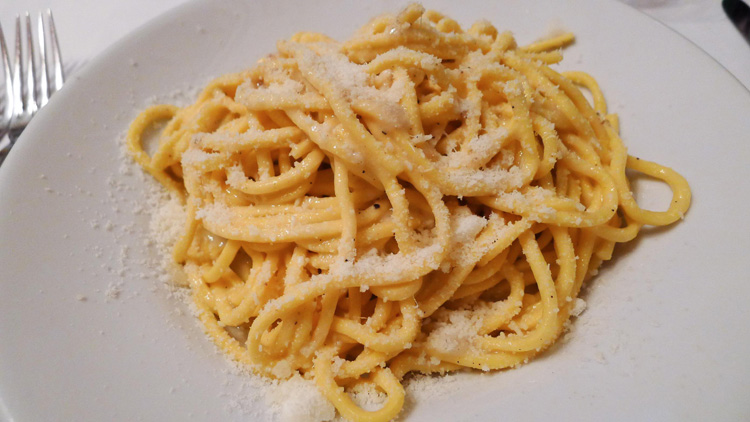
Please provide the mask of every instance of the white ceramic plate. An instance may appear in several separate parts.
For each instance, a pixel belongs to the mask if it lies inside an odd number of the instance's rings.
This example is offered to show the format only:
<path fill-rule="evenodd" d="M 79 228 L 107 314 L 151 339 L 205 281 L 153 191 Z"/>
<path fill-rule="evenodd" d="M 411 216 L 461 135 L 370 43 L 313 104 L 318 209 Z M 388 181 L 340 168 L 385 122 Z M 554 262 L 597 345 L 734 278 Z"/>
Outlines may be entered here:
<path fill-rule="evenodd" d="M 392 0 L 377 2 L 230 1 L 192 3 L 172 11 L 129 36 L 78 73 L 33 122 L 0 171 L 0 412 L 14 421 L 130 420 L 265 420 L 263 403 L 254 403 L 240 377 L 228 373 L 229 364 L 218 355 L 193 320 L 162 287 L 152 265 L 154 249 L 143 243 L 149 217 L 140 211 L 145 197 L 141 177 L 121 171 L 119 139 L 133 116 L 155 96 L 168 100 L 170 93 L 202 85 L 211 77 L 246 67 L 276 48 L 274 42 L 299 30 L 320 31 L 342 40 L 377 13 L 398 10 L 405 4 Z M 522 45 L 561 27 L 576 32 L 579 41 L 567 51 L 563 67 L 586 70 L 598 77 L 613 110 L 621 114 L 623 134 L 631 153 L 669 165 L 683 173 L 693 188 L 694 202 L 684 222 L 668 230 L 652 230 L 633 244 L 619 248 L 615 261 L 607 266 L 584 293 L 590 307 L 576 323 L 572 339 L 518 370 L 456 378 L 449 393 L 409 404 L 404 420 L 494 421 L 501 418 L 531 420 L 740 420 L 750 416 L 750 331 L 743 326 L 750 320 L 749 220 L 745 215 L 750 202 L 749 166 L 750 94 L 714 61 L 675 33 L 619 3 L 590 0 L 519 2 L 434 0 L 425 3 L 454 17 L 467 26 L 481 17 L 514 32 Z M 662 188 L 643 183 L 638 193 L 649 207 L 664 207 L 667 201 Z"/>

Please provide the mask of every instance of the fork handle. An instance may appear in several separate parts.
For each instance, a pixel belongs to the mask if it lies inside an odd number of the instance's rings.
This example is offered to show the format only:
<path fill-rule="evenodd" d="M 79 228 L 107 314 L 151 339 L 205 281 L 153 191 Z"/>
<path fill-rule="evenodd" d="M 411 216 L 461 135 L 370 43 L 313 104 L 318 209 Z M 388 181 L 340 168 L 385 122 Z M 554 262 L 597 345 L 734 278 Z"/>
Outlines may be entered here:
<path fill-rule="evenodd" d="M 25 127 L 21 127 L 23 128 L 9 130 L 7 137 L 8 139 L 9 137 L 9 143 L 8 148 L 12 147 L 16 142 L 16 141 L 21 135 Z"/>
<path fill-rule="evenodd" d="M 13 144 L 9 136 L 3 136 L 0 140 L 0 164 L 1 166 L 10 151 Z"/>

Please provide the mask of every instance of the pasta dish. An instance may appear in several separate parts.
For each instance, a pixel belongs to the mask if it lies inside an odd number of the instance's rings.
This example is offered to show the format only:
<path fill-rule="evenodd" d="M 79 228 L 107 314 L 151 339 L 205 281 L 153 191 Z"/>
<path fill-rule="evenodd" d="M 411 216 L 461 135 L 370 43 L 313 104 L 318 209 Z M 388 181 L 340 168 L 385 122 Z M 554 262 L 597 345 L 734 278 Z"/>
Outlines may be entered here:
<path fill-rule="evenodd" d="M 567 328 L 582 284 L 612 257 L 615 244 L 634 239 L 644 225 L 661 226 L 677 222 L 689 208 L 690 190 L 684 178 L 665 166 L 630 156 L 618 134 L 618 118 L 609 112 L 598 83 L 584 72 L 558 72 L 549 67 L 563 59 L 559 49 L 574 40 L 568 33 L 519 48 L 512 35 L 480 20 L 465 31 L 451 18 L 414 3 L 395 15 L 377 16 L 343 44 L 318 33 L 299 33 L 277 44 L 278 52 L 262 59 L 252 69 L 216 78 L 187 108 L 165 105 L 150 106 L 134 120 L 126 137 L 131 156 L 166 188 L 181 198 L 187 213 L 183 235 L 174 247 L 173 260 L 183 266 L 200 319 L 216 344 L 234 359 L 258 374 L 282 380 L 298 373 L 311 380 L 344 418 L 354 421 L 389 421 L 404 408 L 403 378 L 410 373 L 443 373 L 469 368 L 486 371 L 518 366 L 549 347 Z M 627 169 L 662 180 L 674 193 L 666 212 L 638 208 L 625 173 Z M 373 385 L 387 397 L 380 409 L 368 411 L 355 404 L 349 393 L 363 383 Z M 154 154 L 146 153 L 143 134 L 163 123 Z"/>

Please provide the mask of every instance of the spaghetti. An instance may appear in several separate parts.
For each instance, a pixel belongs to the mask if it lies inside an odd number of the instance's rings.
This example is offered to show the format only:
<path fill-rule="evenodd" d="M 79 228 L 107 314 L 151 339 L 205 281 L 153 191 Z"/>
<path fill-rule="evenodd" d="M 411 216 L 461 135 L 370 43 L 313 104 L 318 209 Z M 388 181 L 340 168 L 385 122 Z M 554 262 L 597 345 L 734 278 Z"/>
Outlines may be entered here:
<path fill-rule="evenodd" d="M 378 16 L 343 44 L 319 34 L 301 33 L 278 43 L 278 54 L 264 58 L 250 70 L 217 78 L 206 87 L 195 103 L 184 108 L 162 105 L 148 108 L 133 121 L 126 139 L 133 158 L 166 188 L 183 198 L 188 215 L 182 239 L 174 247 L 174 260 L 184 266 L 204 328 L 224 351 L 259 374 L 284 379 L 297 372 L 314 379 L 321 392 L 345 418 L 356 421 L 387 421 L 399 414 L 405 400 L 401 379 L 410 372 L 439 373 L 467 368 L 494 370 L 520 365 L 552 344 L 565 329 L 583 282 L 611 257 L 615 243 L 633 240 L 644 225 L 668 225 L 680 219 L 689 207 L 690 190 L 685 180 L 670 168 L 629 156 L 618 134 L 618 119 L 609 113 L 596 80 L 581 72 L 558 73 L 548 66 L 563 59 L 558 49 L 574 40 L 570 33 L 521 48 L 509 32 L 500 33 L 488 22 L 478 22 L 465 32 L 454 20 L 413 3 L 397 15 Z M 639 209 L 631 192 L 625 169 L 637 171 L 668 183 L 674 195 L 667 211 L 657 212 Z M 388 397 L 381 409 L 369 412 L 355 405 L 346 391 L 361 383 L 373 383 Z M 155 154 L 149 156 L 142 147 L 145 130 L 166 119 Z M 591 105 L 581 90 L 591 93 Z"/>

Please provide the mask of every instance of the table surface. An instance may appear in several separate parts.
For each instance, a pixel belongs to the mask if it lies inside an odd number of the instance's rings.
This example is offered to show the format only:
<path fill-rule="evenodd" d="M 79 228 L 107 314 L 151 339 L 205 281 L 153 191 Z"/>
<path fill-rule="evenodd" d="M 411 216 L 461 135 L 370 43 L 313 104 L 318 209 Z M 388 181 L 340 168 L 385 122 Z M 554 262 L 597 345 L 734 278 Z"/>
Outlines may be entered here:
<path fill-rule="evenodd" d="M 119 39 L 155 17 L 187 1 L 186 0 L 3 0 L 0 4 L 0 23 L 4 26 L 7 38 L 12 28 L 15 15 L 27 11 L 34 13 L 50 7 L 54 13 L 64 57 L 67 63 L 75 67 L 94 57 Z M 619 0 L 638 9 L 676 31 L 708 53 L 746 86 L 750 89 L 750 47 L 723 12 L 720 0 Z"/>

